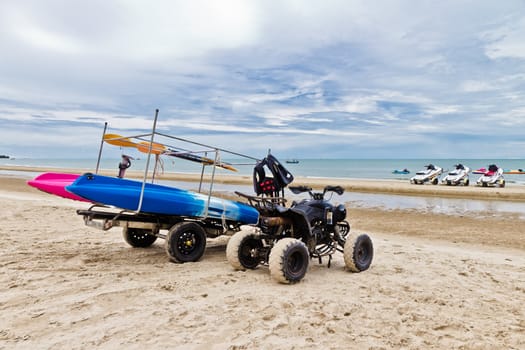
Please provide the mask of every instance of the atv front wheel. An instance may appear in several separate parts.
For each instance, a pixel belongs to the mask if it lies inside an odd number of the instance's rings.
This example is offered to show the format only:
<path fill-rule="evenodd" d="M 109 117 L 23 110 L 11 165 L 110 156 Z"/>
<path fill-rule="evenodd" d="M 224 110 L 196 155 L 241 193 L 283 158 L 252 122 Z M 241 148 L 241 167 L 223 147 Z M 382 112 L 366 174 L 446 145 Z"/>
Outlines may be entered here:
<path fill-rule="evenodd" d="M 371 238 L 367 234 L 355 235 L 353 234 L 348 237 L 344 247 L 344 258 L 345 264 L 348 269 L 353 272 L 359 272 L 367 270 L 371 264 L 373 257 L 373 244 Z"/>
<path fill-rule="evenodd" d="M 204 229 L 198 224 L 194 222 L 181 222 L 174 225 L 169 231 L 165 241 L 166 252 L 172 261 L 180 263 L 198 261 L 204 253 L 206 245 L 206 235 Z"/>
<path fill-rule="evenodd" d="M 129 228 L 125 227 L 122 232 L 124 240 L 132 247 L 143 248 L 151 246 L 156 240 L 158 237 L 152 234 L 151 230 L 136 228 Z"/>
<path fill-rule="evenodd" d="M 305 244 L 300 240 L 292 238 L 283 238 L 277 241 L 271 250 L 269 258 L 269 268 L 272 278 L 281 283 L 289 284 L 298 282 L 304 277 L 307 271 L 309 262 L 309 253 Z"/>
<path fill-rule="evenodd" d="M 244 230 L 234 234 L 227 243 L 226 252 L 227 259 L 233 268 L 237 270 L 254 269 L 258 266 L 261 261 L 258 255 L 258 250 L 263 247 L 262 241 L 258 234 L 251 230 Z"/>

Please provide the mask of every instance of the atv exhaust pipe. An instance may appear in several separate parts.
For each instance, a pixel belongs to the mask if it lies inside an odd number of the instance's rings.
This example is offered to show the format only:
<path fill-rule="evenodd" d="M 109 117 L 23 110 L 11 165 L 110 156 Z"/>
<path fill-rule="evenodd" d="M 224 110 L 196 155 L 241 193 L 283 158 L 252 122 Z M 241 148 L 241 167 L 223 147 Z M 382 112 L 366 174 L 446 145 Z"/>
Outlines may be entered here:
<path fill-rule="evenodd" d="M 273 227 L 273 226 L 292 225 L 293 221 L 289 218 L 281 217 L 262 217 L 261 219 L 261 223 L 266 226 Z"/>

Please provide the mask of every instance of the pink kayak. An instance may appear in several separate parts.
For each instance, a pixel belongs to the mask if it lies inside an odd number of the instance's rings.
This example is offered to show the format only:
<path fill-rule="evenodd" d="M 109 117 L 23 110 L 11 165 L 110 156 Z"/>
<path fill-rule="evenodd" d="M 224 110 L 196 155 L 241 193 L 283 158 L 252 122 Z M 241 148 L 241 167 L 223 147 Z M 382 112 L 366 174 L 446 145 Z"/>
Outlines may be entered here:
<path fill-rule="evenodd" d="M 88 200 L 65 190 L 65 187 L 70 185 L 81 175 L 77 174 L 59 173 L 51 173 L 44 173 L 27 182 L 31 186 L 48 193 L 58 196 L 74 200 L 83 201 L 88 201 Z"/>

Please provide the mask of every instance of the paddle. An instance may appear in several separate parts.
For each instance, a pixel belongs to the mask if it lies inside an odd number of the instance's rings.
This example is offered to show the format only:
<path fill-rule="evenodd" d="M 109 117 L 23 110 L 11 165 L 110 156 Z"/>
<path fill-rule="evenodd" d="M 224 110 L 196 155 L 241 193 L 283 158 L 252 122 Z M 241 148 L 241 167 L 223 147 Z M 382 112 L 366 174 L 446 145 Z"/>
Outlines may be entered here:
<path fill-rule="evenodd" d="M 186 153 L 168 148 L 162 144 L 154 143 L 151 148 L 151 153 L 157 155 L 163 154 L 180 158 L 195 162 L 202 163 L 206 165 L 212 165 L 215 163 L 213 159 L 189 153 Z M 139 151 L 143 153 L 150 153 L 150 142 L 143 141 L 136 143 L 127 138 L 117 134 L 106 134 L 103 140 L 110 144 L 123 147 L 135 147 Z M 221 162 L 216 164 L 216 166 L 232 171 L 238 172 L 238 170 L 232 166 L 226 163 Z"/>
<path fill-rule="evenodd" d="M 112 145 L 123 147 L 136 147 L 136 143 L 135 143 L 128 138 L 122 137 L 121 135 L 115 134 L 105 134 L 104 137 L 104 141 Z"/>
<path fill-rule="evenodd" d="M 142 141 L 136 144 L 135 144 L 137 149 L 141 152 L 146 154 L 150 152 L 150 142 Z M 163 154 L 166 150 L 166 148 L 164 145 L 156 143 L 152 143 L 154 144 L 151 147 L 151 153 L 157 155 Z"/>

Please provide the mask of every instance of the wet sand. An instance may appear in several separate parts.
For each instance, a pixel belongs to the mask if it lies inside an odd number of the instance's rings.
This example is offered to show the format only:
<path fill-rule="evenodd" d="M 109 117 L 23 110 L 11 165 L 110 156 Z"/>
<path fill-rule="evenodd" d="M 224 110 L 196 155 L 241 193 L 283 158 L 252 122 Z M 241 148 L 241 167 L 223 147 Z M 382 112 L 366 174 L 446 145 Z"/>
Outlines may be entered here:
<path fill-rule="evenodd" d="M 525 349 L 525 256 L 524 221 L 516 215 L 489 217 L 456 216 L 422 213 L 416 210 L 389 210 L 350 208 L 348 214 L 353 233 L 369 233 L 375 243 L 375 257 L 370 270 L 357 274 L 346 272 L 341 254 L 335 255 L 331 267 L 313 260 L 303 282 L 291 286 L 274 283 L 264 265 L 253 271 L 234 271 L 225 258 L 225 247 L 228 237 L 210 239 L 204 256 L 199 262 L 182 264 L 169 263 L 161 239 L 148 249 L 132 248 L 125 243 L 118 228 L 105 232 L 85 226 L 75 210 L 89 205 L 49 195 L 27 186 L 24 178 L 0 176 L 0 235 L 0 283 L 5 287 L 0 289 L 0 348 L 71 348 L 232 349 L 344 349 L 351 348 L 384 349 L 398 348 L 413 349 Z M 345 180 L 339 184 L 351 191 L 465 198 L 524 200 L 524 190 L 518 186 L 495 188 L 418 186 L 388 181 Z M 227 183 L 251 184 L 250 178 L 228 176 L 217 180 Z M 296 183 L 322 187 L 322 180 L 296 179 Z M 175 180 L 186 181 L 194 179 L 177 175 Z"/>

